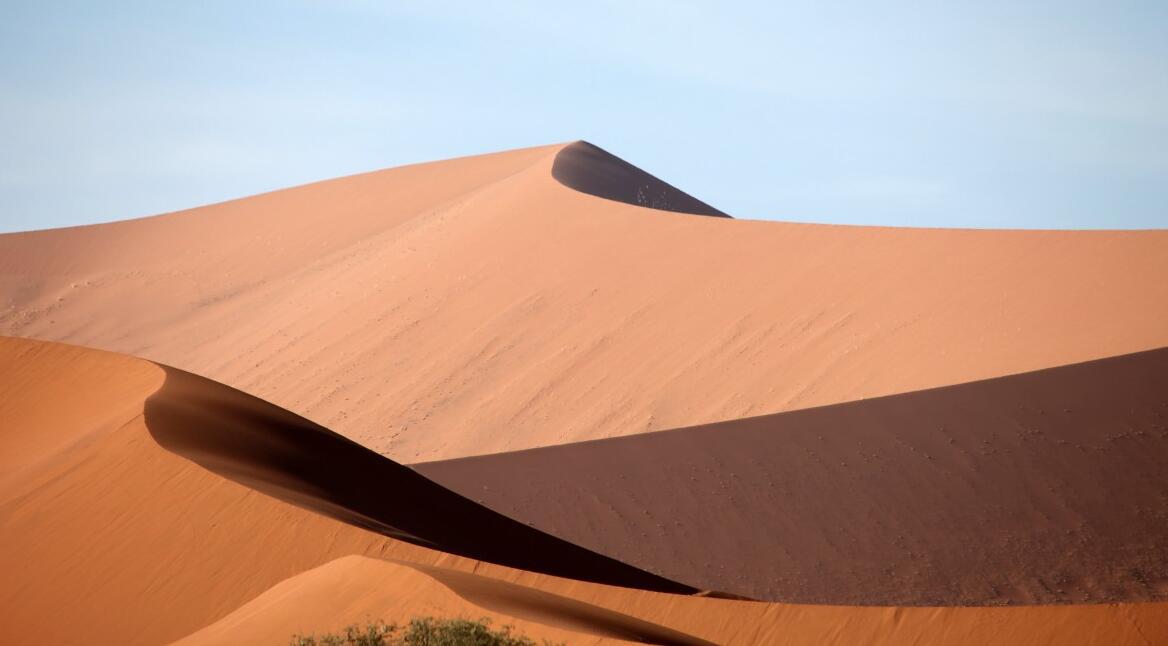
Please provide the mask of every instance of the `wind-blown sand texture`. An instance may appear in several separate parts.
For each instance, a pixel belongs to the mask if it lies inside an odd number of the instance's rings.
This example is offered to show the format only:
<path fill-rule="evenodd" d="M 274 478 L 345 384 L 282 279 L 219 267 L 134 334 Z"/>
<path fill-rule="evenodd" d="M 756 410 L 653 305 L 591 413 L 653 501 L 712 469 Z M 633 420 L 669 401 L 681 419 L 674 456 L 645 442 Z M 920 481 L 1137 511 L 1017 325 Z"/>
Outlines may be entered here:
<path fill-rule="evenodd" d="M 0 591 L 0 641 L 16 643 L 286 643 L 292 632 L 318 632 L 374 618 L 401 622 L 416 614 L 487 616 L 537 637 L 586 644 L 625 640 L 675 644 L 1156 643 L 1168 640 L 1168 488 L 1162 483 L 1168 436 L 1168 231 L 984 231 L 825 226 L 737 220 L 590 144 L 578 142 L 395 168 L 150 218 L 84 227 L 0 235 L 0 335 L 0 364 L 0 569 L 11 583 Z"/>

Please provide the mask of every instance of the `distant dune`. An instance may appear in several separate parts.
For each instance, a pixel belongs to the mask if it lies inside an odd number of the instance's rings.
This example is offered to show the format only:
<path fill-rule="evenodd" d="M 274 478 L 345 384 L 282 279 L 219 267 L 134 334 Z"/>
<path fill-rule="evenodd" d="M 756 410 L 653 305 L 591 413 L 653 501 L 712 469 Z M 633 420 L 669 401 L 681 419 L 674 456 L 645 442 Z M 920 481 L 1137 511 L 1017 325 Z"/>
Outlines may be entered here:
<path fill-rule="evenodd" d="M 830 226 L 735 220 L 666 212 L 579 192 L 552 177 L 557 165 L 618 198 L 634 201 L 649 176 L 586 144 L 573 143 L 409 166 L 314 184 L 153 218 L 76 228 L 0 236 L 0 333 L 68 342 L 146 357 L 223 382 L 297 413 L 402 462 L 430 461 L 640 433 L 920 390 L 1168 346 L 1168 231 L 973 231 Z"/>

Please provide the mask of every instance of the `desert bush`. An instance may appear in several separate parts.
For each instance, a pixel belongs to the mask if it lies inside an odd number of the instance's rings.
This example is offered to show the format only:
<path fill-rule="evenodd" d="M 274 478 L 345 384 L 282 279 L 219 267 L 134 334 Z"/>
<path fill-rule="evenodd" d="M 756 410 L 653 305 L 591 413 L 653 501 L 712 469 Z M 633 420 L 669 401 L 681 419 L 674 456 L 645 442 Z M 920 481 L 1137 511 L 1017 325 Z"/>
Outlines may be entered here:
<path fill-rule="evenodd" d="M 397 642 L 390 641 L 397 630 L 397 625 L 375 622 L 362 629 L 355 625 L 348 626 L 339 634 L 326 634 L 319 637 L 312 635 L 307 636 L 295 635 L 290 642 L 291 646 L 389 646 Z"/>
<path fill-rule="evenodd" d="M 404 629 L 392 624 L 377 622 L 369 624 L 363 629 L 355 625 L 348 627 L 341 632 L 316 636 L 295 635 L 291 641 L 291 646 L 537 646 L 533 640 L 524 636 L 513 634 L 511 626 L 504 626 L 498 630 L 491 629 L 489 620 L 485 618 L 475 621 L 464 619 L 442 619 L 431 617 L 413 618 Z M 547 641 L 544 646 L 551 646 Z"/>

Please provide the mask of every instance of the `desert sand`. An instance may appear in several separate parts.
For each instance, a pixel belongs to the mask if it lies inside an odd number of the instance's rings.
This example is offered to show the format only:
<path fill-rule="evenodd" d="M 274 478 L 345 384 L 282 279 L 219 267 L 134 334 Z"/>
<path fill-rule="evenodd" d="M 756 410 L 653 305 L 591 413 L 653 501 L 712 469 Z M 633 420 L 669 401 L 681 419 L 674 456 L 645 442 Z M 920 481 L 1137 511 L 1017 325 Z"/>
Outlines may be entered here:
<path fill-rule="evenodd" d="M 803 644 L 1157 643 L 1168 640 L 1168 492 L 1162 484 L 1168 433 L 1168 231 L 986 231 L 834 226 L 738 220 L 590 144 L 575 142 L 378 171 L 149 218 L 0 236 L 0 532 L 2 643 L 286 643 L 291 634 L 319 632 L 370 619 L 402 622 L 416 614 L 481 616 L 566 643 Z"/>
<path fill-rule="evenodd" d="M 692 590 L 588 552 L 482 508 L 373 453 L 292 414 L 218 384 L 145 361 L 82 348 L 17 339 L 0 339 L 6 447 L 12 444 L 0 520 L 0 567 L 15 584 L 0 593 L 6 616 L 3 630 L 13 642 L 38 634 L 50 643 L 67 643 L 78 629 L 100 644 L 123 638 L 146 644 L 179 637 L 288 576 L 342 555 L 415 553 L 387 536 L 442 549 L 430 558 L 459 554 L 488 557 L 494 563 L 567 574 L 573 578 L 679 592 Z M 340 467 L 327 471 L 306 466 L 304 460 Z M 69 621 L 59 616 L 62 602 L 69 605 Z M 93 393 L 92 397 L 72 398 L 73 389 Z"/>
<path fill-rule="evenodd" d="M 177 639 L 186 644 L 285 643 L 292 633 L 311 633 L 378 618 L 399 623 L 418 613 L 492 618 L 497 624 L 513 624 L 526 634 L 573 643 L 619 643 L 624 640 L 669 644 L 1038 643 L 1146 643 L 1168 637 L 1168 605 L 1156 603 L 1006 608 L 888 608 L 776 604 L 657 592 L 565 579 L 452 556 L 335 520 L 337 509 L 321 511 L 321 502 L 342 499 L 320 481 L 313 497 L 301 483 L 295 506 L 274 496 L 270 483 L 280 481 L 272 460 L 248 450 L 236 451 L 232 475 L 267 473 L 260 492 L 167 449 L 163 437 L 215 429 L 215 417 L 237 437 L 266 436 L 294 441 L 305 428 L 319 429 L 306 420 L 194 375 L 166 393 L 169 368 L 139 359 L 60 344 L 0 338 L 0 402 L 4 402 L 4 447 L 14 435 L 25 439 L 6 467 L 15 466 L 0 513 L 0 565 L 13 583 L 0 592 L 5 613 L 0 636 L 5 643 L 164 643 Z M 397 501 L 403 510 L 419 503 L 436 516 L 442 509 L 404 495 Z M 169 414 L 148 414 L 152 398 L 168 401 Z M 303 481 L 305 476 L 293 463 L 282 481 Z M 181 448 L 197 460 L 207 455 L 188 446 Z M 78 389 L 100 396 L 73 398 Z"/>
<path fill-rule="evenodd" d="M 559 155 L 579 147 L 551 146 L 391 169 L 134 221 L 0 236 L 0 334 L 62 341 L 149 358 L 222 382 L 306 417 L 404 463 L 462 457 L 716 422 L 972 381 L 1168 346 L 1168 231 L 971 231 L 808 225 L 693 216 L 597 197 L 563 185 L 551 173 Z M 635 186 L 614 185 L 608 194 L 634 197 L 648 183 L 610 155 L 574 154 L 575 176 L 635 179 Z M 646 195 L 675 195 L 655 184 Z"/>
<path fill-rule="evenodd" d="M 288 625 L 311 625 L 334 629 L 373 618 L 401 622 L 412 616 L 444 612 L 491 619 L 497 625 L 509 623 L 529 634 L 576 644 L 623 643 L 648 638 L 659 644 L 700 644 L 703 638 L 644 627 L 643 623 L 614 611 L 597 618 L 595 606 L 585 610 L 557 595 L 467 573 L 410 567 L 359 557 L 347 557 L 280 584 L 222 620 L 180 642 L 184 646 L 248 643 L 284 643 Z M 581 597 L 597 591 L 617 609 L 631 609 L 639 615 L 682 625 L 716 643 L 789 645 L 850 644 L 900 645 L 905 644 L 1156 644 L 1168 637 L 1164 604 L 1142 604 L 1000 608 L 887 608 L 753 603 L 622 591 L 576 589 Z M 588 622 L 588 632 L 573 631 Z"/>

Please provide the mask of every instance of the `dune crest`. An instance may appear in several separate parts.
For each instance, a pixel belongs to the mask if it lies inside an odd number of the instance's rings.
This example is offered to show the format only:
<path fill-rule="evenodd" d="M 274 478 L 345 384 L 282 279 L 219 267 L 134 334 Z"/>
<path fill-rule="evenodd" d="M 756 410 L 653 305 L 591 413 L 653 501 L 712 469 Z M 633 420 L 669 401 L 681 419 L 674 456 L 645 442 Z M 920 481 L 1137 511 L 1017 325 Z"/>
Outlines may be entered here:
<path fill-rule="evenodd" d="M 166 379 L 159 389 L 145 400 L 143 415 L 147 429 L 161 446 L 219 475 L 279 499 L 385 536 L 455 555 L 544 574 L 625 587 L 684 594 L 696 593 L 696 589 L 640 570 L 569 543 L 494 512 L 421 476 L 417 473 L 305 419 L 249 395 L 165 365 Z"/>
<path fill-rule="evenodd" d="M 218 619 L 281 580 L 334 559 L 353 554 L 394 557 L 467 569 L 506 572 L 513 570 L 400 542 L 386 536 L 397 529 L 378 516 L 373 524 L 339 505 L 351 501 L 328 490 L 337 485 L 302 460 L 322 446 L 320 440 L 297 447 L 307 434 L 322 434 L 343 445 L 314 457 L 355 466 L 348 452 L 378 460 L 380 480 L 357 479 L 401 510 L 428 504 L 424 514 L 406 511 L 407 528 L 422 534 L 421 541 L 432 530 L 443 540 L 460 529 L 473 537 L 476 530 L 461 523 L 467 519 L 512 540 L 511 547 L 532 550 L 520 559 L 533 565 L 540 555 L 567 557 L 555 568 L 592 567 L 589 579 L 629 571 L 649 582 L 662 580 L 570 545 L 561 553 L 564 543 L 468 503 L 413 473 L 280 409 L 212 382 L 130 357 L 54 343 L 0 337 L 0 410 L 4 411 L 3 445 L 27 444 L 20 454 L 29 461 L 6 472 L 4 495 L 0 500 L 0 569 L 12 584 L 0 589 L 0 606 L 6 608 L 0 638 L 4 643 L 25 643 L 33 636 L 47 643 L 158 643 L 176 639 Z M 234 478 L 223 477 L 158 444 L 155 437 Z M 244 480 L 299 504 L 293 505 L 244 485 Z M 270 456 L 247 454 L 265 440 Z M 330 515 L 378 529 L 377 533 L 333 519 Z M 475 553 L 500 549 L 485 539 Z M 62 445 L 60 437 L 81 438 Z"/>
<path fill-rule="evenodd" d="M 729 215 L 697 199 L 621 159 L 586 141 L 578 141 L 565 146 L 557 152 L 551 171 L 552 176 L 564 185 L 581 192 L 606 199 L 663 211 L 727 218 Z"/>

